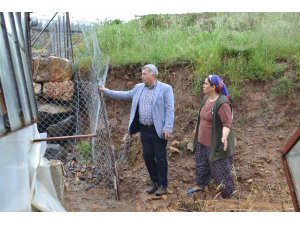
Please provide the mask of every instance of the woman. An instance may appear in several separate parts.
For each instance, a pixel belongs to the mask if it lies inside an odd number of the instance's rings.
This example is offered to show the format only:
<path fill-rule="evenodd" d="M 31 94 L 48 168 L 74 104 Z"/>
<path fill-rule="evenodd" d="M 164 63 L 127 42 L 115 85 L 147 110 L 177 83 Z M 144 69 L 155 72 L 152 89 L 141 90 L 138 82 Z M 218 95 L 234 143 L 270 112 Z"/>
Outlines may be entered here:
<path fill-rule="evenodd" d="M 214 74 L 207 77 L 203 85 L 203 92 L 205 95 L 201 103 L 200 110 L 195 135 L 194 145 L 196 166 L 196 186 L 187 190 L 187 193 L 201 192 L 205 191 L 205 188 L 209 183 L 212 177 L 220 187 L 222 197 L 227 198 L 231 196 L 234 190 L 234 182 L 232 172 L 232 156 L 235 150 L 233 133 L 232 130 L 232 112 L 231 105 L 228 99 L 229 97 L 227 89 L 221 78 L 217 75 Z"/>

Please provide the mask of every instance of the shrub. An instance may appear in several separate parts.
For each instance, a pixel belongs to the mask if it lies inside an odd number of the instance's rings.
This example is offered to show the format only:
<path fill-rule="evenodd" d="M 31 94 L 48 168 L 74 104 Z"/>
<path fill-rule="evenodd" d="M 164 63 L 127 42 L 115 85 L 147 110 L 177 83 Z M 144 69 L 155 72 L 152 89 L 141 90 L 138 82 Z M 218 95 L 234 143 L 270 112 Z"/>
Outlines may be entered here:
<path fill-rule="evenodd" d="M 89 141 L 81 141 L 77 144 L 76 148 L 78 152 L 79 156 L 80 159 L 83 160 L 90 158 L 92 153 L 92 147 Z"/>

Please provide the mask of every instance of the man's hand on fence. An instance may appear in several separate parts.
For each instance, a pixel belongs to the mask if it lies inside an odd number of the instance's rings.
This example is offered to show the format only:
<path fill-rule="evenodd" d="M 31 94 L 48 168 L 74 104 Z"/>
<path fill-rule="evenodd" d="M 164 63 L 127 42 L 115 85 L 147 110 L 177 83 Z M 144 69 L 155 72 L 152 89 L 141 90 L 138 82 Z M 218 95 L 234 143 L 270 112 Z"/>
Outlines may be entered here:
<path fill-rule="evenodd" d="M 105 86 L 101 85 L 103 86 L 99 86 L 98 90 L 99 88 L 99 92 L 100 90 L 102 92 L 108 90 Z"/>

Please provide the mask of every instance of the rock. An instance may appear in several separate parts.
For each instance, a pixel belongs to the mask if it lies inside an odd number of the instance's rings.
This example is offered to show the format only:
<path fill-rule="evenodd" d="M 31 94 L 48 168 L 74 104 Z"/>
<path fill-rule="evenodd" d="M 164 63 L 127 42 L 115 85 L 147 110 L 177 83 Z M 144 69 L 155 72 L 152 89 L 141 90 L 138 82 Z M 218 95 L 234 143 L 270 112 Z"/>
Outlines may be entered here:
<path fill-rule="evenodd" d="M 36 94 L 40 94 L 42 89 L 42 85 L 38 83 L 35 83 L 33 82 L 34 93 Z"/>
<path fill-rule="evenodd" d="M 171 190 L 167 189 L 167 193 L 169 194 L 173 194 L 174 192 L 174 190 Z"/>
<path fill-rule="evenodd" d="M 152 198 L 150 199 L 154 200 L 158 200 L 162 199 L 162 196 L 152 196 Z"/>
<path fill-rule="evenodd" d="M 165 200 L 167 199 L 167 195 L 162 195 L 162 199 Z"/>
<path fill-rule="evenodd" d="M 72 110 L 71 107 L 64 106 L 51 104 L 45 104 L 39 103 L 38 106 L 38 111 L 41 112 L 46 112 L 50 114 L 63 113 L 68 112 Z"/>
<path fill-rule="evenodd" d="M 248 184 L 252 184 L 253 182 L 253 180 L 252 179 L 248 179 L 247 182 Z"/>
<path fill-rule="evenodd" d="M 193 151 L 193 142 L 189 141 L 187 145 L 187 149 L 191 151 L 192 153 Z"/>
<path fill-rule="evenodd" d="M 72 79 L 72 70 L 70 61 L 68 59 L 55 57 L 54 56 L 44 57 L 38 56 L 40 57 L 33 58 L 33 81 L 36 82 L 40 83 L 51 82 L 59 82 Z"/>
<path fill-rule="evenodd" d="M 180 154 L 181 151 L 178 149 L 174 147 L 170 146 L 169 149 L 172 154 Z"/>
<path fill-rule="evenodd" d="M 53 82 L 45 83 L 43 89 L 44 97 L 52 98 L 52 99 L 56 100 L 71 101 L 73 97 L 74 91 L 74 83 L 71 81 L 63 81 L 61 82 Z"/>
<path fill-rule="evenodd" d="M 71 116 L 59 122 L 48 127 L 47 130 L 48 137 L 53 137 L 66 136 L 70 136 L 74 134 L 76 130 L 76 121 L 75 116 Z M 62 140 L 61 142 L 63 142 Z"/>
<path fill-rule="evenodd" d="M 40 111 L 38 115 L 39 119 L 37 124 L 39 132 L 42 133 L 42 132 L 46 132 L 48 127 L 59 122 L 64 120 L 72 115 L 71 112 L 67 112 L 55 113 L 54 114 L 42 111 Z"/>
<path fill-rule="evenodd" d="M 171 143 L 171 147 L 172 146 L 176 148 L 179 148 L 180 144 L 179 141 L 175 140 Z"/>
<path fill-rule="evenodd" d="M 167 199 L 167 195 L 163 195 L 161 196 L 153 196 L 152 195 L 151 200 L 166 200 Z"/>

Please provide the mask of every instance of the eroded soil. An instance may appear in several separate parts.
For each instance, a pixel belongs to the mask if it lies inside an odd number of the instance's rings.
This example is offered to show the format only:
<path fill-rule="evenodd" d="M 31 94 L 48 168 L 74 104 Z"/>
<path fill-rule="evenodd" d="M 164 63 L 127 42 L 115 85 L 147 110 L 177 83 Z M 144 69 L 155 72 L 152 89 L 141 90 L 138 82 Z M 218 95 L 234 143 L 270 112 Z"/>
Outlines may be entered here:
<path fill-rule="evenodd" d="M 168 146 L 172 145 L 178 149 L 169 152 L 169 194 L 160 198 L 144 193 L 149 181 L 147 172 L 141 154 L 141 146 L 138 133 L 132 137 L 130 157 L 127 162 L 118 163 L 120 201 L 115 201 L 113 192 L 105 187 L 99 186 L 85 192 L 75 192 L 65 191 L 64 205 L 67 211 L 214 211 L 294 211 L 281 160 L 281 149 L 300 123 L 300 99 L 294 97 L 298 94 L 285 98 L 274 98 L 269 90 L 273 83 L 249 83 L 245 88 L 244 97 L 234 103 L 234 128 L 236 140 L 236 153 L 234 157 L 234 161 L 236 184 L 236 194 L 230 199 L 221 199 L 213 182 L 204 193 L 198 193 L 188 197 L 185 192 L 188 188 L 194 186 L 194 177 L 195 169 L 194 156 L 189 149 L 188 143 L 193 139 L 192 132 L 196 124 L 196 117 L 202 92 L 196 95 L 192 93 L 191 74 L 187 66 L 174 66 L 163 70 L 160 79 L 172 85 L 175 96 L 175 124 L 173 136 Z M 114 145 L 117 152 L 121 147 L 121 141 L 127 130 L 131 103 L 106 98 L 107 109 Z M 128 90 L 140 81 L 140 67 L 130 67 L 114 68 L 109 71 L 108 79 L 106 83 L 108 88 L 119 90 Z"/>

